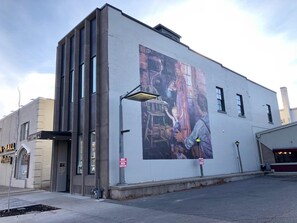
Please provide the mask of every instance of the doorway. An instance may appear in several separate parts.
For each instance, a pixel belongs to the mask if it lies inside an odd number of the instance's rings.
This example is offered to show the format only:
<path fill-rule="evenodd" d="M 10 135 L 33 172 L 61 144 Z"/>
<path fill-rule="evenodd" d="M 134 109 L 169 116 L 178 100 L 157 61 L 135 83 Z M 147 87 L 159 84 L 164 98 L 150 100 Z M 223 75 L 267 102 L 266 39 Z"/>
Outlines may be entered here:
<path fill-rule="evenodd" d="M 69 192 L 70 190 L 70 168 L 71 148 L 71 141 L 67 140 L 68 141 L 58 141 L 57 144 L 57 159 L 56 166 L 57 164 L 56 177 L 57 181 L 56 182 L 56 191 L 59 192 Z"/>

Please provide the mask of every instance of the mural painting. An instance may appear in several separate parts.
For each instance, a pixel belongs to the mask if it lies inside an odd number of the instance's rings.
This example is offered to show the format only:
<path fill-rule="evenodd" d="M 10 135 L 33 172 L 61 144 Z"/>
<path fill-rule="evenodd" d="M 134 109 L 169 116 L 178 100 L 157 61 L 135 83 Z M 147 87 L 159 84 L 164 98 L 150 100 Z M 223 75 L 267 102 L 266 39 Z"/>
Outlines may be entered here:
<path fill-rule="evenodd" d="M 192 66 L 188 65 L 162 54 L 148 48 L 140 45 L 139 49 L 140 67 L 140 81 L 142 86 L 142 90 L 159 94 L 158 100 L 150 100 L 142 103 L 142 126 L 143 148 L 143 159 L 195 159 L 199 158 L 212 159 L 213 155 L 211 140 L 211 134 L 209 125 L 207 99 L 204 73 Z M 199 138 L 200 139 L 199 148 L 195 140 Z"/>

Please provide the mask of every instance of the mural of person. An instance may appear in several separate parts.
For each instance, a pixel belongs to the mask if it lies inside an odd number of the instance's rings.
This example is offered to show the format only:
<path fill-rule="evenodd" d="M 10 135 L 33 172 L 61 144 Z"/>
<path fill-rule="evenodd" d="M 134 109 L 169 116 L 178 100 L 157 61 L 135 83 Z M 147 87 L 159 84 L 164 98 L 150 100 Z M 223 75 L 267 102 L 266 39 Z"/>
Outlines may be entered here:
<path fill-rule="evenodd" d="M 148 48 L 140 45 L 139 50 L 139 56 L 140 80 L 143 90 L 159 94 L 158 101 L 150 101 L 142 104 L 142 120 L 143 142 L 143 159 L 191 159 L 196 158 L 200 155 L 195 145 L 195 140 L 198 136 L 201 140 L 200 146 L 204 158 L 212 158 L 212 150 L 210 136 L 206 95 L 206 89 L 204 73 L 200 70 Z M 203 101 L 204 96 L 205 104 Z"/>
<path fill-rule="evenodd" d="M 198 93 L 197 98 L 197 110 L 200 114 L 200 118 L 196 123 L 191 133 L 188 137 L 184 137 L 182 133 L 178 131 L 175 135 L 176 140 L 179 142 L 183 142 L 186 148 L 189 150 L 196 144 L 196 138 L 200 138 L 201 142 L 200 143 L 201 154 L 202 152 L 202 158 L 208 159 L 212 159 L 213 157 L 212 147 L 211 142 L 211 134 L 209 126 L 209 122 L 207 104 L 207 100 L 204 94 Z M 196 157 L 195 158 L 201 157 L 197 152 L 198 151 L 194 151 L 194 153 Z"/>
<path fill-rule="evenodd" d="M 178 110 L 180 110 L 184 111 L 184 115 L 183 116 L 180 120 L 180 122 L 183 127 L 182 135 L 183 134 L 185 135 L 183 136 L 189 135 L 190 131 L 190 125 L 188 112 L 187 93 L 187 87 L 185 79 L 181 68 L 182 64 L 178 62 L 175 65 L 176 85 L 176 105 L 178 108 Z"/>
<path fill-rule="evenodd" d="M 181 119 L 183 115 L 183 112 L 179 113 L 178 109 L 175 105 L 171 110 L 172 115 L 168 112 L 168 108 L 166 107 L 165 106 L 165 111 L 168 117 L 171 119 L 173 127 L 172 126 L 170 140 L 171 152 L 174 153 L 175 153 L 175 147 L 177 144 L 177 140 L 175 138 L 175 134 L 182 131 L 181 126 L 181 125 L 179 121 L 180 117 Z"/>

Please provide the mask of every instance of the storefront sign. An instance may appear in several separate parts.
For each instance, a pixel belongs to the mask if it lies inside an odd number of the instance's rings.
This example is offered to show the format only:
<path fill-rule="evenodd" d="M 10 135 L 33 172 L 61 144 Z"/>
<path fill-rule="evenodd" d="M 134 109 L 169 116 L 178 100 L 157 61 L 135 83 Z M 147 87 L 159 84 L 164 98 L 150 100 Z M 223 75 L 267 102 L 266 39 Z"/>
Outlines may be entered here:
<path fill-rule="evenodd" d="M 8 144 L 5 146 L 1 146 L 0 149 L 0 154 L 1 163 L 8 163 L 12 164 L 13 157 L 9 155 L 7 155 L 7 153 L 11 152 L 12 154 L 14 150 L 15 152 L 15 143 L 10 143 L 12 144 Z M 5 152 L 5 155 L 2 155 L 1 157 L 1 154 L 4 154 Z"/>

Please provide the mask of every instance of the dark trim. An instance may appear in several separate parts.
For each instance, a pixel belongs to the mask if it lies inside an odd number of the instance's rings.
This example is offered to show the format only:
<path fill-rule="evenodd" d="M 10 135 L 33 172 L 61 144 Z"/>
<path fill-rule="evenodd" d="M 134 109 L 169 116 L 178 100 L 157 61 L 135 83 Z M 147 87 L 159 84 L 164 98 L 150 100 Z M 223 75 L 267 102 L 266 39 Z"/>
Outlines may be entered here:
<path fill-rule="evenodd" d="M 38 139 L 49 140 L 71 140 L 72 133 L 71 132 L 61 131 L 40 131 L 38 132 L 37 132 L 28 136 L 27 140 L 30 141 Z"/>

